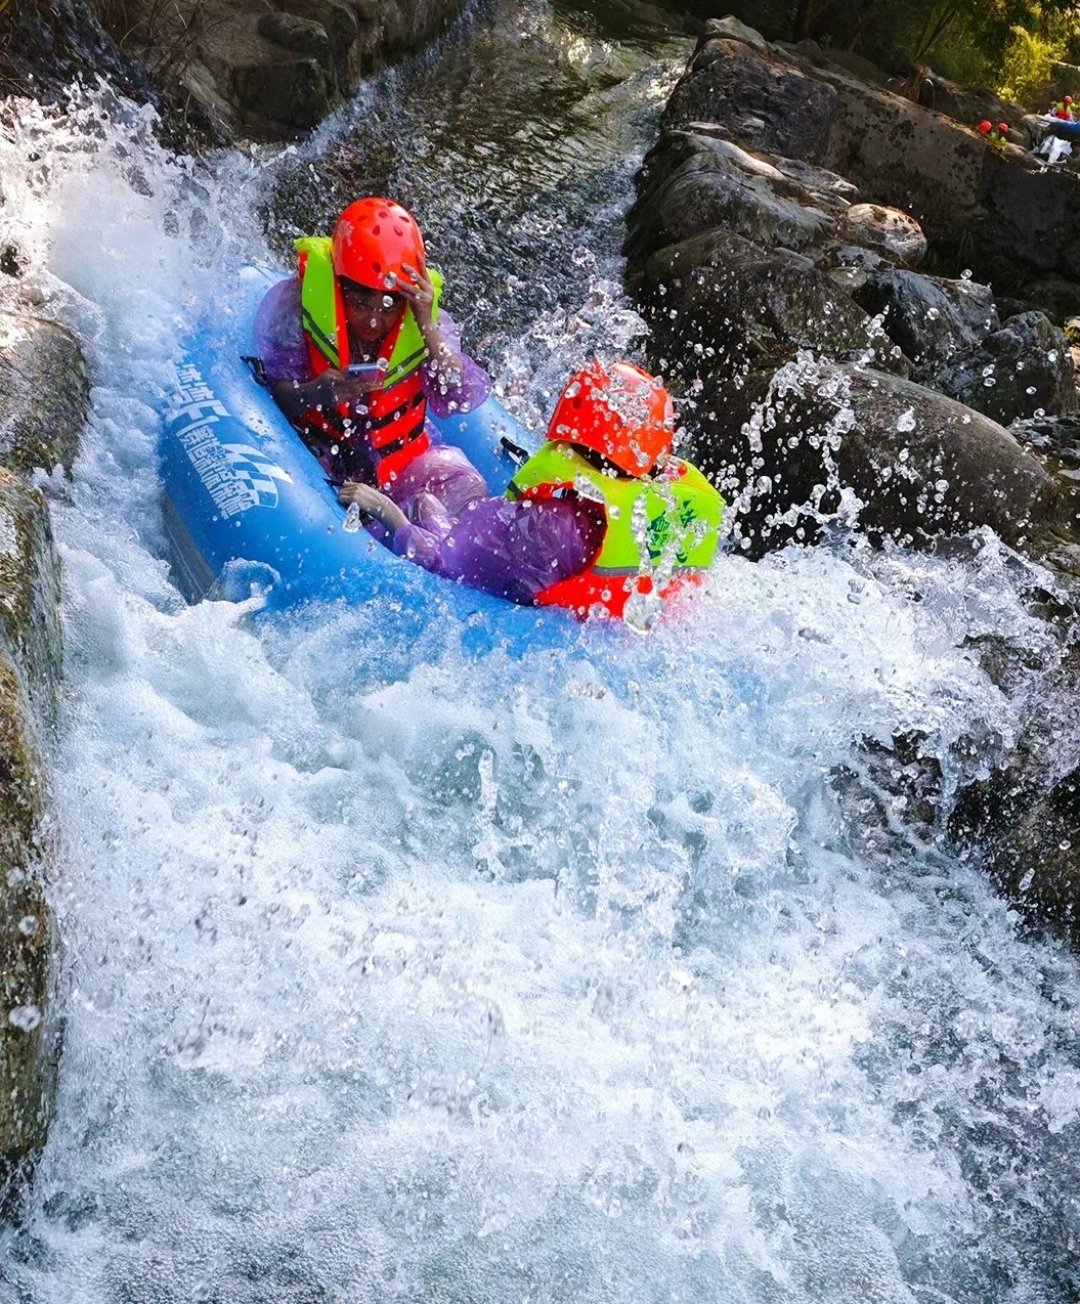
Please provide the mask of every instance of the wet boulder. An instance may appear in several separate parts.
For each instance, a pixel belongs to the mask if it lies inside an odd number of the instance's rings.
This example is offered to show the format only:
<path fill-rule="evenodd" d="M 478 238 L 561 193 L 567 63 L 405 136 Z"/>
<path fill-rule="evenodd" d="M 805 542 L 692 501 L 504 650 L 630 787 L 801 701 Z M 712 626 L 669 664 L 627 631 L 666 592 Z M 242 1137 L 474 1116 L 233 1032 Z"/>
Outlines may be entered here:
<path fill-rule="evenodd" d="M 1080 944 L 1080 768 L 1074 769 L 1049 786 L 1038 783 L 1025 766 L 1007 766 L 965 793 L 953 821 L 952 835 L 957 842 L 979 856 L 1008 900 L 1034 925 L 1049 926 L 1069 937 L 1075 946 Z"/>
<path fill-rule="evenodd" d="M 905 546 L 924 546 L 943 535 L 958 535 L 986 525 L 1012 546 L 1044 555 L 1071 527 L 1071 499 L 1062 486 L 1011 434 L 987 417 L 907 379 L 852 365 L 819 361 L 806 354 L 774 372 L 751 371 L 739 391 L 724 390 L 722 376 L 711 377 L 696 400 L 691 454 L 736 500 L 736 531 L 745 550 L 755 556 L 788 542 L 815 538 L 821 517 L 835 512 L 845 500 L 849 518 L 858 502 L 857 524 L 874 539 L 891 539 Z"/>
<path fill-rule="evenodd" d="M 955 843 L 985 864 L 1005 896 L 1033 926 L 1052 928 L 1080 947 L 1080 746 L 1080 656 L 1075 645 L 1065 645 L 1057 663 L 1042 672 L 1033 711 L 1029 711 L 1016 746 L 1001 758 L 992 772 L 964 788 L 951 814 L 948 830 Z M 1071 615 L 1071 611 L 1058 611 L 1058 622 Z"/>
<path fill-rule="evenodd" d="M 906 362 L 867 315 L 807 258 L 785 249 L 766 250 L 733 232 L 718 228 L 656 252 L 633 280 L 637 296 L 652 327 L 655 347 L 673 361 L 668 369 L 691 386 L 707 375 L 718 392 L 717 401 L 727 401 L 722 391 L 737 386 L 750 369 L 769 363 L 776 367 L 808 348 L 838 358 L 873 360 L 884 367 L 906 371 Z"/>
<path fill-rule="evenodd" d="M 990 287 L 965 279 L 953 280 L 926 276 L 910 271 L 890 268 L 869 272 L 852 294 L 856 302 L 871 315 L 880 315 L 885 331 L 917 367 L 932 375 L 935 366 L 978 346 L 999 323 Z"/>
<path fill-rule="evenodd" d="M 814 202 L 805 185 L 784 175 L 766 156 L 753 155 L 732 142 L 694 132 L 668 132 L 646 158 L 639 196 L 628 218 L 625 253 L 639 262 L 653 251 L 686 240 L 712 228 L 724 227 L 762 246 L 781 246 L 797 251 L 819 247 L 831 239 L 837 219 Z"/>
<path fill-rule="evenodd" d="M 928 247 L 927 240 L 918 222 L 902 210 L 877 204 L 855 204 L 845 211 L 840 222 L 838 233 L 839 239 L 847 244 L 861 246 L 879 253 L 891 262 L 906 268 L 915 268 L 924 260 Z"/>
<path fill-rule="evenodd" d="M 10 471 L 0 468 L 0 852 L 2 909 L 0 913 L 0 1208 L 8 1202 L 13 1182 L 24 1173 L 43 1143 L 50 1113 L 56 1057 L 56 1028 L 49 1016 L 53 948 L 45 885 L 55 851 L 48 830 L 48 784 L 39 742 L 54 720 L 61 659 L 59 620 L 59 569 L 43 497 Z"/>
<path fill-rule="evenodd" d="M 383 63 L 419 47 L 439 33 L 464 7 L 463 0 L 379 0 L 246 0 L 241 6 L 230 0 L 204 0 L 199 27 L 185 34 L 184 60 L 172 73 L 202 106 L 230 131 L 272 139 L 287 138 L 314 126 L 356 88 L 362 75 Z"/>
<path fill-rule="evenodd" d="M 744 42 L 716 36 L 700 45 L 689 67 L 671 95 L 663 115 L 663 126 L 672 130 L 694 122 L 715 123 L 728 129 L 737 141 L 747 147 L 818 163 L 823 162 L 836 109 L 836 93 L 827 83 L 806 76 L 801 71 Z"/>
<path fill-rule="evenodd" d="M 1065 333 L 1039 312 L 1029 312 L 1010 318 L 999 329 L 987 335 L 978 346 L 936 369 L 934 383 L 949 395 L 976 408 L 1005 425 L 1041 412 L 1064 416 L 1079 411 L 1075 366 Z"/>
<path fill-rule="evenodd" d="M 51 1105 L 57 1046 L 56 1024 L 49 1016 L 53 947 L 45 887 L 55 853 L 50 832 L 48 781 L 41 744 L 54 727 L 62 657 L 59 611 L 59 568 L 46 501 L 23 477 L 33 467 L 71 466 L 86 417 L 88 382 L 85 364 L 71 335 L 50 323 L 8 314 L 0 316 L 0 868 L 0 1100 L 0 1204 L 10 1211 L 16 1180 L 28 1169 L 44 1141 Z"/>
<path fill-rule="evenodd" d="M 725 40 L 743 44 L 764 54 L 768 54 L 769 48 L 767 40 L 759 31 L 743 22 L 733 15 L 729 14 L 721 18 L 710 18 L 705 21 L 699 43 L 699 51 L 710 42 L 716 40 Z M 704 58 L 708 58 L 707 51 Z"/>
<path fill-rule="evenodd" d="M 58 465 L 70 472 L 86 418 L 90 376 L 75 338 L 63 328 L 43 320 L 27 316 L 0 312 L 0 463 L 24 474 L 40 467 L 50 471 Z"/>

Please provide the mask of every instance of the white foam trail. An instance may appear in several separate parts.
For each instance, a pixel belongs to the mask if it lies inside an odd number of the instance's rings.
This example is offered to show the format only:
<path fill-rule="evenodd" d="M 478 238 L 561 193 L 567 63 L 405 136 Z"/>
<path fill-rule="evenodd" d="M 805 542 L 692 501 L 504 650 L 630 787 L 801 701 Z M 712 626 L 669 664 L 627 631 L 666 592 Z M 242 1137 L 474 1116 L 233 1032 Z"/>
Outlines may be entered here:
<path fill-rule="evenodd" d="M 981 877 L 897 808 L 878 848 L 839 797 L 838 770 L 863 763 L 857 741 L 921 730 L 924 752 L 954 770 L 957 739 L 1009 740 L 1015 711 L 963 647 L 966 639 L 991 635 L 1039 649 L 1049 636 L 1023 609 L 1001 551 L 989 540 L 977 566 L 847 549 L 787 553 L 759 565 L 722 557 L 702 594 L 656 637 L 588 626 L 575 659 L 469 655 L 462 630 L 433 620 L 410 641 L 385 606 L 318 611 L 257 631 L 229 604 L 182 605 L 160 559 L 153 459 L 155 397 L 191 304 L 263 248 L 253 215 L 260 169 L 242 154 L 184 166 L 155 149 L 140 128 L 93 118 L 93 103 L 67 121 L 24 105 L 0 155 L 5 221 L 28 254 L 45 307 L 81 333 L 94 367 L 93 415 L 69 500 L 54 505 L 63 560 L 68 676 L 56 787 L 65 851 L 54 898 L 64 940 L 65 1051 L 58 1112 L 24 1232 L 9 1239 L 4 1274 L 21 1296 L 48 1304 L 181 1301 L 658 1300 L 1062 1300 L 1076 1157 L 1075 965 L 1059 949 L 1020 941 L 1014 919 Z M 26 162 L 31 140 L 49 174 Z"/>

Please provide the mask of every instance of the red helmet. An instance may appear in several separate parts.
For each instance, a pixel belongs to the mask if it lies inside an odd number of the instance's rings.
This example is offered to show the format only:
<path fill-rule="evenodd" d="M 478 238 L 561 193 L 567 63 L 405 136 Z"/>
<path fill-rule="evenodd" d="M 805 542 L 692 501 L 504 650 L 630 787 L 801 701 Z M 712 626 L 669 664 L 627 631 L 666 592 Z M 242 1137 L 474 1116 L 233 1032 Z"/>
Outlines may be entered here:
<path fill-rule="evenodd" d="M 640 479 L 651 471 L 660 456 L 670 450 L 674 426 L 673 401 L 662 383 L 634 365 L 622 361 L 605 368 L 598 360 L 591 365 L 572 376 L 559 399 L 549 424 L 547 438 L 551 441 L 572 443 L 597 452 L 626 474 Z"/>
<path fill-rule="evenodd" d="M 415 220 L 405 208 L 390 200 L 371 197 L 356 201 L 343 212 L 336 225 L 333 236 L 333 263 L 335 273 L 372 289 L 392 289 L 399 280 L 410 280 L 402 265 L 407 262 L 420 271 L 425 269 L 426 255 L 422 237 Z"/>

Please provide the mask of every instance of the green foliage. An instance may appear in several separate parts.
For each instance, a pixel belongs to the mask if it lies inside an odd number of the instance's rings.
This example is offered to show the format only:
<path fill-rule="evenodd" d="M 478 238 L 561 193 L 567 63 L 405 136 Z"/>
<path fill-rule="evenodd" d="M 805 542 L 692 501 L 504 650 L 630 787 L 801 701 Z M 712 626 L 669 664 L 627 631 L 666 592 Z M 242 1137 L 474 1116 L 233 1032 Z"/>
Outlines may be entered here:
<path fill-rule="evenodd" d="M 793 24 L 819 40 L 827 31 L 836 47 L 857 50 L 890 69 L 910 68 L 929 64 L 949 78 L 962 83 L 997 86 L 1010 97 L 1033 103 L 1050 77 L 1049 64 L 1058 59 L 1080 62 L 1080 1 L 1062 4 L 1060 0 L 799 0 L 791 9 Z"/>
<path fill-rule="evenodd" d="M 1056 41 L 1038 32 L 1032 32 L 1021 26 L 1014 26 L 1004 52 L 997 92 L 1000 97 L 1033 108 L 1044 97 L 1052 79 L 1052 64 L 1065 56 L 1065 41 Z"/>

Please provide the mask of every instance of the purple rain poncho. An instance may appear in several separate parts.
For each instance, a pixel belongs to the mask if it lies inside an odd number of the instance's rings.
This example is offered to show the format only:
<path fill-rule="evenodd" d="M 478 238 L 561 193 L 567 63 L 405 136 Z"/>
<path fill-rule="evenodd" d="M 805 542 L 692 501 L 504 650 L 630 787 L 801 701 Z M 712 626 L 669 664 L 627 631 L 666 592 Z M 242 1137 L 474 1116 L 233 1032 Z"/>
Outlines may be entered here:
<path fill-rule="evenodd" d="M 392 534 L 376 522 L 369 530 L 396 553 L 440 576 L 526 606 L 552 584 L 582 572 L 600 551 L 606 527 L 604 506 L 584 499 L 513 500 L 488 497 L 488 485 L 460 449 L 441 443 L 441 433 L 429 423 L 430 448 L 412 460 L 385 491 L 410 520 Z M 259 307 L 254 328 L 256 346 L 271 385 L 282 380 L 304 383 L 314 378 L 301 323 L 300 280 L 295 276 L 272 287 Z M 462 382 L 457 387 L 445 387 L 438 372 L 427 363 L 422 366 L 423 387 L 432 411 L 440 418 L 479 406 L 490 394 L 490 377 L 470 358 L 461 352 L 456 325 L 444 310 L 438 322 L 447 340 L 463 360 Z"/>

